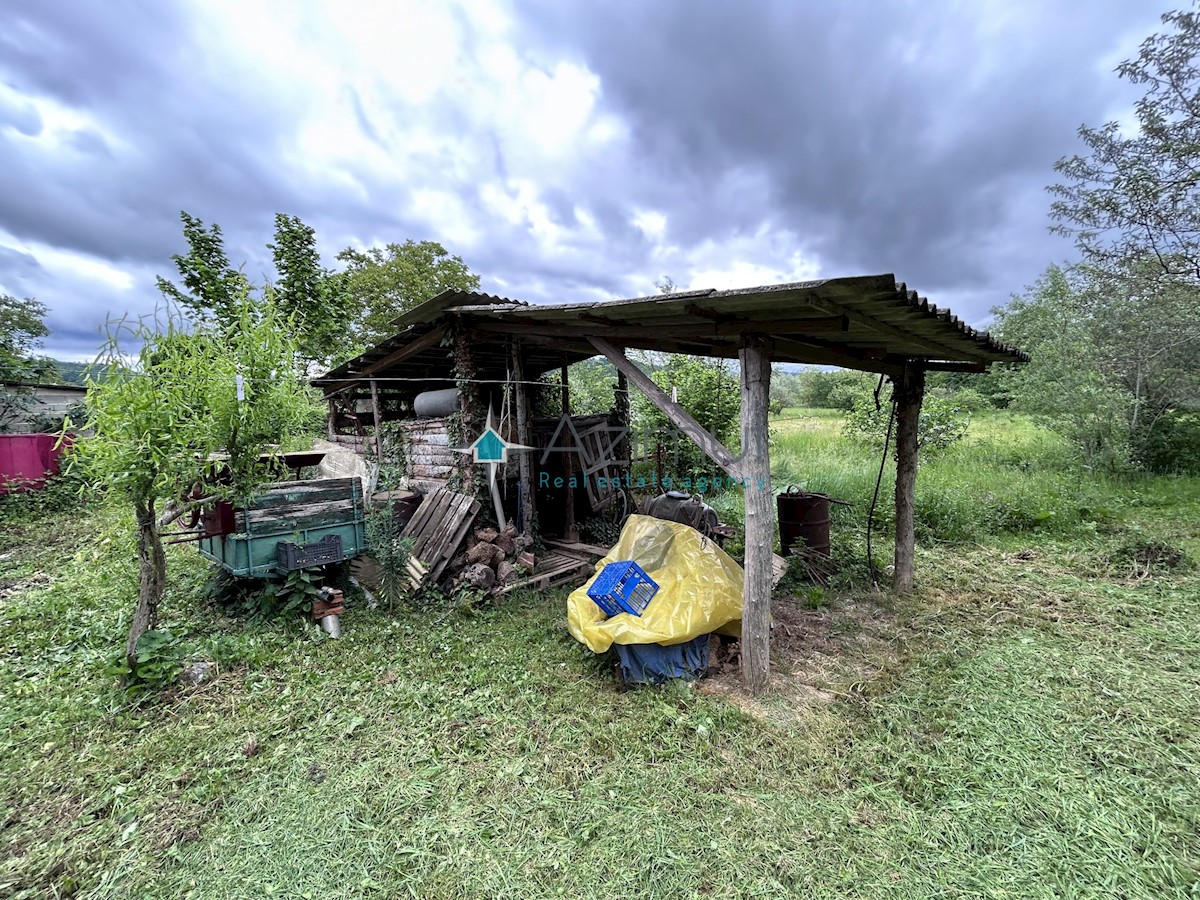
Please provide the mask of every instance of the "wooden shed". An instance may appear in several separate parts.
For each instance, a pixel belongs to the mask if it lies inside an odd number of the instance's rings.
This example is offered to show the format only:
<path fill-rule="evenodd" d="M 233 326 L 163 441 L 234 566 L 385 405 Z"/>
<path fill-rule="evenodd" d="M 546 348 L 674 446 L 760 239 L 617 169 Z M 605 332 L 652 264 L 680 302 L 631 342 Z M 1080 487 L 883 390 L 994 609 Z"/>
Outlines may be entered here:
<path fill-rule="evenodd" d="M 887 274 L 829 279 L 729 290 L 698 290 L 607 302 L 539 306 L 476 292 L 447 291 L 395 319 L 396 335 L 316 380 L 330 404 L 329 437 L 380 454 L 377 422 L 402 421 L 415 449 L 409 458 L 414 485 L 435 485 L 470 470 L 470 461 L 453 449 L 480 433 L 489 408 L 499 408 L 506 384 L 515 387 L 514 443 L 535 444 L 527 387 L 542 374 L 599 355 L 609 360 L 618 371 L 618 397 L 630 382 L 731 478 L 769 486 L 768 417 L 771 362 L 832 365 L 890 376 L 896 386 L 896 507 L 895 588 L 903 591 L 913 585 L 913 507 L 917 469 L 917 427 L 927 371 L 984 371 L 995 362 L 1025 362 L 1027 355 L 974 329 Z M 625 357 L 626 348 L 738 359 L 741 383 L 741 450 L 736 457 Z M 747 685 L 755 693 L 767 686 L 774 504 L 771 490 L 746 490 L 743 649 Z M 458 413 L 439 422 L 415 417 L 414 400 L 422 391 L 459 387 Z M 533 462 L 526 453 L 519 455 L 519 527 L 529 529 L 535 507 Z M 629 415 L 618 403 L 613 416 Z"/>

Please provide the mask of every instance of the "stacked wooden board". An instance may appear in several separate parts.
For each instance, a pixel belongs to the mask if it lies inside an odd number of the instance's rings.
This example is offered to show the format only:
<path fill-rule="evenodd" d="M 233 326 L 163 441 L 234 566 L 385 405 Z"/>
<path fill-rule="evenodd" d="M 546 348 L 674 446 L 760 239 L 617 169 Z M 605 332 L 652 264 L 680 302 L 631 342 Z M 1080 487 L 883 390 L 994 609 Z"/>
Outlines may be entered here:
<path fill-rule="evenodd" d="M 402 537 L 412 539 L 414 543 L 409 564 L 409 574 L 415 589 L 427 579 L 436 581 L 457 551 L 480 510 L 480 502 L 473 497 L 444 488 L 440 488 L 427 495 L 402 532 Z"/>

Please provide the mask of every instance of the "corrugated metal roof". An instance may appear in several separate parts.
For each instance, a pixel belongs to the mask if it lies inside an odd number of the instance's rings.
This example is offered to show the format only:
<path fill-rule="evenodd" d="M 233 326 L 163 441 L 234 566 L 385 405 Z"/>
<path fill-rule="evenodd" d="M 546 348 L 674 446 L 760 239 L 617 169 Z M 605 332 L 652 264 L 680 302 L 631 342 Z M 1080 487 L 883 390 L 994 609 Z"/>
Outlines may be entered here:
<path fill-rule="evenodd" d="M 547 368 L 596 355 L 587 338 L 600 336 L 625 347 L 735 358 L 745 333 L 761 334 L 771 339 L 771 356 L 774 361 L 838 365 L 867 371 L 893 373 L 910 360 L 941 367 L 959 364 L 983 368 L 997 362 L 1027 362 L 1029 355 L 969 326 L 949 311 L 933 304 L 889 274 L 818 280 L 726 290 L 698 290 L 620 300 L 536 306 L 479 292 L 448 291 L 412 309 L 394 321 L 399 333 L 323 377 L 317 383 L 342 382 L 379 370 L 380 363 L 428 333 L 432 324 L 457 320 L 468 322 L 482 333 L 495 335 L 497 347 L 507 347 L 506 337 L 519 336 Z M 422 366 L 450 372 L 447 352 L 430 347 L 428 352 L 406 361 L 409 370 Z M 491 340 L 479 344 L 485 354 Z M 502 370 L 504 355 L 497 354 Z"/>

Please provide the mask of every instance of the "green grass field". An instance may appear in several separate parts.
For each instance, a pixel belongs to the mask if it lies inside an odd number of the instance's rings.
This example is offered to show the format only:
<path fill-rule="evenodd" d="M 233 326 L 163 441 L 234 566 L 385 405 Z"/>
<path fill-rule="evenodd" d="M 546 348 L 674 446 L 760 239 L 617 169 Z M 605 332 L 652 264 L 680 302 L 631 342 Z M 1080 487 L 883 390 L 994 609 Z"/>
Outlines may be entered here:
<path fill-rule="evenodd" d="M 732 690 L 729 679 L 628 692 L 618 690 L 609 661 L 590 656 L 566 635 L 562 593 L 522 597 L 495 608 L 440 613 L 348 609 L 339 642 L 296 619 L 249 626 L 204 603 L 206 572 L 191 547 L 173 547 L 163 626 L 183 636 L 190 656 L 220 662 L 215 682 L 130 697 L 106 670 L 133 604 L 135 570 L 123 512 L 114 509 L 8 517 L 0 543 L 0 897 L 1149 897 L 1196 896 L 1200 884 L 1200 581 L 1185 557 L 1200 558 L 1200 480 L 1094 478 L 1070 468 L 1067 451 L 1030 423 L 999 416 L 974 422 L 968 442 L 920 468 L 918 592 L 898 599 L 851 580 L 816 603 L 778 599 L 774 694 L 754 703 Z M 772 425 L 776 485 L 797 483 L 853 501 L 834 521 L 840 556 L 858 558 L 879 455 L 847 443 L 828 413 L 790 409 Z M 876 556 L 887 557 L 889 536 L 880 532 Z M 734 519 L 736 496 L 716 501 Z"/>

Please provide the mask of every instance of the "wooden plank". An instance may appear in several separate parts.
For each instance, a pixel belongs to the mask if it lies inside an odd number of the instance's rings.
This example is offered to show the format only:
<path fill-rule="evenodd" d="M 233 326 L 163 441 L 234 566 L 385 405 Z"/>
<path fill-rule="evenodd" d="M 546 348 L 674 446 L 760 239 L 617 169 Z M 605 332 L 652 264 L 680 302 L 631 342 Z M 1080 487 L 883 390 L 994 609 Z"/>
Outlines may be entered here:
<path fill-rule="evenodd" d="M 419 555 L 426 562 L 432 563 L 440 557 L 441 551 L 452 529 L 456 527 L 460 512 L 462 495 L 446 491 L 447 496 L 442 506 L 434 510 L 431 521 L 425 530 L 423 543 Z"/>
<path fill-rule="evenodd" d="M 413 553 L 418 558 L 427 559 L 426 549 L 437 530 L 444 525 L 447 512 L 455 502 L 455 494 L 450 491 L 439 492 L 431 509 L 428 517 L 422 529 L 416 536 Z"/>
<path fill-rule="evenodd" d="M 743 452 L 742 463 L 745 476 L 751 483 L 744 492 L 745 514 L 744 519 L 745 549 L 742 629 L 743 674 L 748 691 L 753 695 L 761 695 L 770 685 L 770 630 L 772 587 L 772 563 L 775 527 L 774 516 L 774 496 L 770 488 L 770 469 L 768 437 L 770 358 L 761 339 L 747 338 L 741 354 L 741 433 Z"/>
<path fill-rule="evenodd" d="M 417 534 L 428 518 L 433 504 L 437 503 L 437 498 L 441 492 L 440 488 L 427 494 L 414 515 L 402 530 L 402 537 L 411 537 Z"/>
<path fill-rule="evenodd" d="M 773 335 L 814 335 L 843 333 L 849 330 L 851 318 L 843 314 L 831 316 L 816 316 L 804 319 L 777 322 L 736 318 L 710 325 L 670 324 L 669 333 L 673 339 L 739 338 L 745 331 L 764 332 Z M 567 325 L 510 320 L 494 323 L 481 323 L 477 326 L 481 331 L 498 334 L 555 337 L 567 336 L 574 333 Z M 588 334 L 616 342 L 644 339 L 647 335 L 646 328 L 619 323 L 615 320 L 592 317 L 598 326 L 588 328 Z"/>
<path fill-rule="evenodd" d="M 372 378 L 370 382 L 375 452 L 377 461 L 382 464 L 383 460 L 382 437 L 382 419 L 377 380 Z"/>
<path fill-rule="evenodd" d="M 351 497 L 340 500 L 257 509 L 245 511 L 245 520 L 254 523 L 286 522 L 292 520 L 326 517 L 332 520 L 344 519 L 349 520 L 353 515 L 355 507 Z"/>
<path fill-rule="evenodd" d="M 453 533 L 449 541 L 445 542 L 441 553 L 431 572 L 431 577 L 435 579 L 439 578 L 463 542 L 467 533 L 473 525 L 481 506 L 477 500 L 473 500 L 465 509 L 459 525 Z"/>
<path fill-rule="evenodd" d="M 711 459 L 735 479 L 742 479 L 741 467 L 732 453 L 702 427 L 686 410 L 672 401 L 662 389 L 623 355 L 617 347 L 600 338 L 589 338 L 589 342 L 645 394 L 647 398 L 678 428 L 690 439 Z"/>
<path fill-rule="evenodd" d="M 584 542 L 570 542 L 556 539 L 544 538 L 543 542 L 546 546 L 551 547 L 557 550 L 563 550 L 586 554 L 599 558 L 608 554 L 610 548 L 606 548 L 596 545 Z"/>
<path fill-rule="evenodd" d="M 244 508 L 254 510 L 321 501 L 349 500 L 353 497 L 354 484 L 358 482 L 358 478 L 339 478 L 279 483 L 268 486 L 247 501 Z"/>

